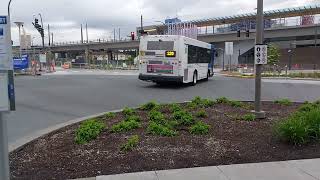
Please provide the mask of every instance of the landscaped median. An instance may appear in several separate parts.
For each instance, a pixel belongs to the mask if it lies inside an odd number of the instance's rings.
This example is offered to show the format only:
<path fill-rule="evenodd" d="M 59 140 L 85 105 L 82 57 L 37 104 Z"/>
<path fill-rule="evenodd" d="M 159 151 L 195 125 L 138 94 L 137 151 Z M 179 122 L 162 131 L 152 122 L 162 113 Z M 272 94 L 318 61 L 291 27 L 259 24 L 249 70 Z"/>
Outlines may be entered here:
<path fill-rule="evenodd" d="M 281 78 L 298 79 L 315 80 L 320 80 L 320 72 L 311 72 L 307 73 L 303 72 L 290 73 L 286 74 L 282 73 L 282 74 L 275 73 L 271 73 L 265 72 L 266 73 L 262 73 L 262 77 L 265 78 Z M 246 78 L 255 78 L 255 75 L 251 73 L 252 74 L 246 74 L 235 72 L 222 72 L 221 74 L 228 77 Z"/>
<path fill-rule="evenodd" d="M 272 102 L 263 102 L 263 107 L 267 115 L 266 119 L 258 120 L 251 112 L 253 108 L 253 102 L 241 102 L 228 99 L 224 97 L 214 100 L 197 97 L 190 102 L 185 103 L 161 104 L 150 102 L 137 109 L 125 108 L 120 113 L 109 113 L 74 125 L 68 126 L 39 138 L 10 154 L 11 179 L 67 179 L 133 172 L 221 165 L 243 163 L 250 163 L 312 158 L 320 158 L 320 102 L 308 103 L 294 103 L 287 99 L 282 99 Z"/>

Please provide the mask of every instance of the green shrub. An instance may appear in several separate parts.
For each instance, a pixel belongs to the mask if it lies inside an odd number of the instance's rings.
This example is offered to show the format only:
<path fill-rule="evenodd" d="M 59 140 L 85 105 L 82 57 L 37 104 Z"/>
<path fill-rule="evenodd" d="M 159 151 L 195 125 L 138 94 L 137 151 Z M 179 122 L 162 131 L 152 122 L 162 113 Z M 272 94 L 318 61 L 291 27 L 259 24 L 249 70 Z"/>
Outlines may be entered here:
<path fill-rule="evenodd" d="M 124 115 L 129 116 L 134 115 L 135 114 L 135 110 L 131 108 L 125 107 L 122 112 Z"/>
<path fill-rule="evenodd" d="M 141 127 L 141 124 L 139 122 L 132 120 L 130 121 L 121 121 L 121 122 L 117 124 L 112 126 L 111 130 L 113 133 L 126 132 L 130 131 L 131 130 L 136 129 Z"/>
<path fill-rule="evenodd" d="M 241 119 L 245 121 L 254 121 L 256 118 L 257 117 L 253 114 L 247 114 L 243 116 L 242 117 Z"/>
<path fill-rule="evenodd" d="M 281 105 L 288 106 L 292 104 L 292 101 L 288 99 L 284 98 L 285 99 L 279 99 L 274 101 L 274 103 Z"/>
<path fill-rule="evenodd" d="M 138 145 L 139 141 L 139 136 L 137 135 L 133 135 L 135 136 L 130 137 L 126 143 L 121 146 L 121 151 L 126 151 L 124 152 L 132 151 L 132 149 L 136 147 Z"/>
<path fill-rule="evenodd" d="M 182 109 L 181 105 L 180 104 L 172 103 L 174 104 L 170 104 L 168 105 L 170 112 L 174 113 L 173 112 L 181 111 Z"/>
<path fill-rule="evenodd" d="M 199 107 L 197 104 L 191 102 L 187 104 L 187 108 L 191 109 L 195 109 Z"/>
<path fill-rule="evenodd" d="M 140 117 L 135 115 L 131 115 L 131 116 L 126 117 L 125 121 L 132 121 L 141 122 L 141 121 Z"/>
<path fill-rule="evenodd" d="M 171 129 L 171 128 L 161 124 L 159 124 L 155 122 L 150 122 L 150 123 L 147 129 L 147 132 L 153 135 L 157 135 L 162 136 L 172 137 L 177 135 L 177 132 Z"/>
<path fill-rule="evenodd" d="M 320 140 L 320 108 L 315 108 L 310 110 L 304 111 L 299 111 L 283 121 L 276 124 L 276 132 L 279 137 L 283 140 L 290 143 L 297 144 L 305 144 L 313 140 Z"/>
<path fill-rule="evenodd" d="M 202 104 L 202 100 L 201 97 L 197 96 L 190 102 L 196 104 L 197 105 L 201 105 Z"/>
<path fill-rule="evenodd" d="M 217 98 L 216 101 L 218 104 L 227 104 L 229 101 L 229 99 L 225 97 L 219 97 L 221 98 Z"/>
<path fill-rule="evenodd" d="M 140 107 L 141 110 L 150 111 L 155 109 L 159 109 L 159 104 L 158 104 L 154 101 L 150 101 L 152 102 L 149 102 L 145 104 Z"/>
<path fill-rule="evenodd" d="M 196 113 L 196 117 L 200 118 L 204 118 L 208 117 L 208 116 L 205 110 L 202 109 L 197 112 Z"/>
<path fill-rule="evenodd" d="M 190 127 L 190 133 L 196 135 L 203 135 L 208 134 L 210 127 L 210 125 L 208 125 L 200 121 L 197 122 L 197 123 Z"/>
<path fill-rule="evenodd" d="M 152 110 L 154 111 L 150 111 L 148 115 L 149 119 L 149 121 L 152 121 L 157 123 L 164 124 L 166 119 L 163 113 L 159 112 L 160 111 L 156 111 Z"/>
<path fill-rule="evenodd" d="M 180 125 L 186 125 L 186 126 L 194 124 L 194 119 L 191 113 L 184 111 L 178 111 L 174 113 L 173 114 L 173 119 L 177 121 L 179 124 Z"/>
<path fill-rule="evenodd" d="M 244 107 L 244 103 L 243 103 L 239 101 L 230 100 L 227 104 L 228 104 L 233 107 Z"/>
<path fill-rule="evenodd" d="M 87 143 L 92 140 L 97 138 L 100 133 L 106 128 L 106 126 L 103 122 L 95 120 L 96 119 L 90 119 L 92 120 L 88 120 L 81 123 L 80 127 L 76 130 L 75 135 L 75 142 L 78 144 L 83 144 Z"/>
<path fill-rule="evenodd" d="M 213 107 L 217 102 L 213 100 L 209 99 L 203 99 L 202 102 L 203 107 L 209 108 L 207 107 Z"/>
<path fill-rule="evenodd" d="M 295 145 L 300 144 L 304 144 L 308 142 L 309 140 L 308 133 L 309 135 L 309 128 L 306 122 L 300 120 L 300 119 L 292 117 L 287 120 L 276 125 L 276 132 L 280 139 L 287 142 L 295 144 Z"/>
<path fill-rule="evenodd" d="M 107 119 L 111 119 L 116 117 L 116 114 L 113 112 L 109 112 L 104 115 Z"/>

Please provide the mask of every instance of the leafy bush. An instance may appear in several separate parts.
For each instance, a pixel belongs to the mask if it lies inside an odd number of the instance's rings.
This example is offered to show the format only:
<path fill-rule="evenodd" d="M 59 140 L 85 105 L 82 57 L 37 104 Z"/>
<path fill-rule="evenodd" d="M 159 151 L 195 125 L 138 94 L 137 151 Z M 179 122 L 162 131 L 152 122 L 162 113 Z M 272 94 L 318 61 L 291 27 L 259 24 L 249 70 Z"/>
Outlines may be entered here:
<path fill-rule="evenodd" d="M 117 124 L 112 126 L 111 130 L 113 133 L 126 132 L 130 131 L 131 130 L 136 129 L 141 127 L 141 124 L 138 122 L 134 120 L 129 120 L 131 121 L 121 121 L 121 122 Z"/>
<path fill-rule="evenodd" d="M 233 107 L 244 107 L 244 103 L 243 103 L 239 101 L 229 100 L 230 101 L 226 104 L 228 104 Z"/>
<path fill-rule="evenodd" d="M 187 108 L 191 109 L 195 109 L 199 107 L 197 104 L 190 102 L 192 103 L 188 103 L 187 106 Z"/>
<path fill-rule="evenodd" d="M 149 102 L 145 104 L 140 107 L 141 110 L 150 111 L 156 109 L 160 108 L 159 107 L 159 105 L 154 101 L 150 101 L 152 102 Z"/>
<path fill-rule="evenodd" d="M 126 121 L 132 121 L 141 122 L 141 121 L 140 117 L 135 115 L 130 115 L 132 116 L 128 116 L 125 120 Z"/>
<path fill-rule="evenodd" d="M 196 107 L 203 107 L 208 108 L 206 107 L 211 107 L 217 103 L 213 100 L 209 99 L 202 99 L 202 98 L 198 96 L 196 97 L 192 100 L 190 104 L 192 104 L 189 106 Z"/>
<path fill-rule="evenodd" d="M 279 137 L 283 140 L 290 143 L 297 144 L 305 144 L 311 141 L 312 140 L 320 140 L 320 108 L 318 107 L 305 111 L 299 111 L 283 121 L 277 124 L 276 125 L 276 132 Z"/>
<path fill-rule="evenodd" d="M 178 111 L 174 113 L 173 114 L 173 119 L 177 121 L 179 124 L 180 125 L 186 125 L 186 126 L 194 124 L 194 119 L 191 113 L 189 113 L 185 111 Z"/>
<path fill-rule="evenodd" d="M 210 127 L 210 125 L 208 125 L 200 121 L 197 122 L 197 123 L 190 127 L 190 133 L 196 135 L 203 135 L 208 134 Z"/>
<path fill-rule="evenodd" d="M 196 113 L 196 117 L 200 118 L 204 118 L 208 117 L 208 116 L 205 110 L 202 109 L 197 112 Z"/>
<path fill-rule="evenodd" d="M 139 141 L 139 136 L 137 135 L 133 135 L 135 136 L 130 137 L 126 143 L 121 146 L 121 151 L 126 151 L 124 152 L 132 151 L 132 149 L 136 147 L 138 145 Z"/>
<path fill-rule="evenodd" d="M 115 118 L 116 116 L 117 115 L 113 112 L 109 112 L 104 115 L 104 116 L 109 119 Z"/>
<path fill-rule="evenodd" d="M 275 100 L 274 103 L 281 105 L 288 106 L 292 104 L 292 101 L 288 99 L 277 99 L 279 100 Z"/>
<path fill-rule="evenodd" d="M 190 102 L 196 104 L 197 105 L 201 105 L 202 104 L 202 100 L 201 97 L 197 96 Z"/>
<path fill-rule="evenodd" d="M 183 110 L 182 109 L 181 105 L 180 104 L 172 103 L 174 104 L 170 104 L 168 105 L 170 112 L 175 112 Z"/>
<path fill-rule="evenodd" d="M 171 128 L 161 124 L 159 124 L 155 122 L 150 122 L 150 123 L 147 129 L 147 132 L 153 135 L 157 135 L 162 136 L 172 137 L 177 135 L 177 132 L 171 129 Z"/>
<path fill-rule="evenodd" d="M 125 107 L 122 112 L 124 115 L 129 116 L 134 115 L 135 114 L 135 110 L 131 108 Z"/>
<path fill-rule="evenodd" d="M 92 140 L 97 138 L 100 133 L 106 128 L 106 126 L 103 122 L 95 120 L 96 119 L 92 119 L 90 120 L 84 121 L 76 131 L 75 136 L 75 142 L 78 144 L 83 144 L 87 143 Z"/>
<path fill-rule="evenodd" d="M 165 116 L 163 115 L 164 114 L 158 111 L 153 111 L 155 110 L 151 111 L 150 110 L 148 117 L 149 115 L 149 120 L 157 123 L 164 124 L 166 119 L 165 120 Z"/>
<path fill-rule="evenodd" d="M 253 114 L 248 114 L 244 115 L 241 119 L 245 121 L 254 121 L 256 118 L 257 117 Z"/>
<path fill-rule="evenodd" d="M 217 102 L 213 100 L 209 99 L 203 99 L 202 102 L 203 107 L 209 108 L 207 107 L 213 107 Z"/>
<path fill-rule="evenodd" d="M 227 104 L 229 101 L 229 99 L 225 97 L 219 97 L 221 98 L 217 98 L 216 101 L 218 104 Z"/>

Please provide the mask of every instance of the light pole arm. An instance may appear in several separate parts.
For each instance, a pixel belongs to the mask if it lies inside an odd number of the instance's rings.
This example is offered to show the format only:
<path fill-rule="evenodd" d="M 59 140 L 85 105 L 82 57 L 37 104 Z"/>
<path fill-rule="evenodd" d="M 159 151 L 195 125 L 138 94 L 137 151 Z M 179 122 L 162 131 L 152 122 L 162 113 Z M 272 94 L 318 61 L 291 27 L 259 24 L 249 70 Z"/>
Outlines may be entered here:
<path fill-rule="evenodd" d="M 10 19 L 10 8 L 12 0 L 9 0 L 8 7 L 8 16 Z"/>

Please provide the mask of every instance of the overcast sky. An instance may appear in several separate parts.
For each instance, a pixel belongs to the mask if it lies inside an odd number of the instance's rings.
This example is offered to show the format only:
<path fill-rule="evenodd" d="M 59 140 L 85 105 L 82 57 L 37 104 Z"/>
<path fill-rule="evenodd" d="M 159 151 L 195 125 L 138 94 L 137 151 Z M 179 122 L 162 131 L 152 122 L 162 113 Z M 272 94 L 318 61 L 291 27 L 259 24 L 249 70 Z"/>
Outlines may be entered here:
<path fill-rule="evenodd" d="M 183 20 L 189 20 L 233 15 L 250 12 L 254 12 L 256 5 L 256 0 L 222 0 L 218 1 L 214 0 L 12 0 L 11 11 L 12 22 L 21 21 L 25 23 L 25 30 L 34 37 L 35 44 L 40 44 L 40 37 L 34 29 L 31 23 L 34 15 L 42 14 L 45 26 L 51 24 L 51 32 L 54 33 L 54 42 L 71 41 L 80 41 L 80 25 L 88 22 L 89 32 L 89 39 L 107 39 L 113 37 L 113 28 L 121 29 L 121 36 L 125 37 L 140 24 L 140 15 L 143 14 L 145 25 L 158 24 L 154 21 L 162 21 L 169 17 L 177 17 Z M 280 9 L 315 4 L 320 4 L 320 0 L 265 0 L 265 10 Z M 18 28 L 12 23 L 12 38 L 16 46 L 18 42 Z M 2 4 L 0 7 L 0 15 L 7 15 L 7 7 L 3 6 L 4 2 L 10 0 L 1 0 Z"/>

